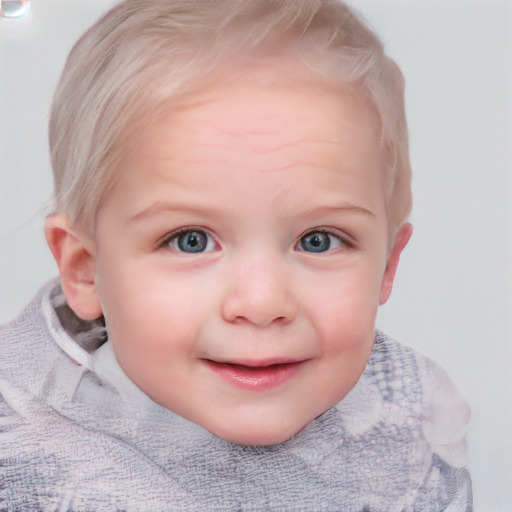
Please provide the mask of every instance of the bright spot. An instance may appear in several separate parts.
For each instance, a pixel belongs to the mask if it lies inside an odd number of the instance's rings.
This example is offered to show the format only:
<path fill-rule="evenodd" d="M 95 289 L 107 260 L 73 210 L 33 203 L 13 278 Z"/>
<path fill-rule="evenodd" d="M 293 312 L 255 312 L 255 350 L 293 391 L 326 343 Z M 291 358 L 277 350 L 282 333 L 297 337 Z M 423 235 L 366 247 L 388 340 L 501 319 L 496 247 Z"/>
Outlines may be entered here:
<path fill-rule="evenodd" d="M 0 0 L 0 16 L 7 18 L 17 18 L 25 16 L 27 14 L 29 7 L 29 0 Z"/>

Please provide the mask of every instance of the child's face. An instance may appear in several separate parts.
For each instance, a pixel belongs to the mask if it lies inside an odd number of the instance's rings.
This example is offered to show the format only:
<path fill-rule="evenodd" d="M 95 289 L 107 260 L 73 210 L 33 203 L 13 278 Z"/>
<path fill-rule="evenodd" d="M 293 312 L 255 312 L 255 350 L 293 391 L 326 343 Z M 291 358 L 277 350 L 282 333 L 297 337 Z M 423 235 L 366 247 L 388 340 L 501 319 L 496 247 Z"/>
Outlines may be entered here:
<path fill-rule="evenodd" d="M 377 308 L 383 300 L 382 281 L 386 271 L 387 227 L 377 120 L 355 91 L 330 89 L 317 83 L 298 85 L 240 79 L 233 83 L 221 83 L 196 96 L 190 104 L 172 112 L 138 138 L 124 164 L 120 180 L 105 199 L 98 213 L 95 241 L 96 289 L 118 361 L 131 379 L 156 402 L 228 440 L 244 444 L 268 444 L 284 441 L 343 398 L 358 381 L 372 349 Z"/>

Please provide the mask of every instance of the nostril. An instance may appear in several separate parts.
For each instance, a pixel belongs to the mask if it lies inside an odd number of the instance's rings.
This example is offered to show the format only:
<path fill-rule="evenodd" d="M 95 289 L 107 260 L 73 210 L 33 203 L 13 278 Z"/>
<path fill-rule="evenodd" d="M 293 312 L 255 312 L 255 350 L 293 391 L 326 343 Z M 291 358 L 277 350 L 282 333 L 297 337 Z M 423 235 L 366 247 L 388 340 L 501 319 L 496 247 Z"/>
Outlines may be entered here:
<path fill-rule="evenodd" d="M 277 325 L 290 323 L 295 317 L 294 308 L 287 306 L 272 304 L 239 303 L 235 304 L 231 303 L 227 308 L 224 308 L 223 315 L 226 320 L 232 323 L 243 323 L 247 322 L 256 325 L 264 327 L 272 324 Z"/>
<path fill-rule="evenodd" d="M 298 308 L 298 298 L 294 292 L 291 280 L 287 279 L 287 276 L 279 272 L 275 265 L 271 265 L 264 261 L 257 265 L 243 266 L 244 273 L 237 273 L 227 287 L 221 303 L 221 316 L 230 323 L 249 323 L 260 326 L 277 325 L 283 325 L 291 322 L 295 318 Z"/>

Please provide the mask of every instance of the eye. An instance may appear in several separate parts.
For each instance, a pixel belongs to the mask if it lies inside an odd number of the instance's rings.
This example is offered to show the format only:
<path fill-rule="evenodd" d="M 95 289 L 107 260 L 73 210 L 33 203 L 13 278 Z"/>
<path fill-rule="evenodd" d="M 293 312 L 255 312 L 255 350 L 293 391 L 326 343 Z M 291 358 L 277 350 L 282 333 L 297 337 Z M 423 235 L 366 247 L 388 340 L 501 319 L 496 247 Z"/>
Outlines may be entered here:
<path fill-rule="evenodd" d="M 167 236 L 159 245 L 164 247 L 168 247 L 174 251 L 186 253 L 200 253 L 215 250 L 216 246 L 215 242 L 211 236 L 206 231 L 199 229 L 191 228 L 189 229 L 182 229 Z"/>
<path fill-rule="evenodd" d="M 324 252 L 338 248 L 348 244 L 336 235 L 324 231 L 318 230 L 307 233 L 301 237 L 298 243 L 299 248 L 304 251 L 317 253 Z"/>

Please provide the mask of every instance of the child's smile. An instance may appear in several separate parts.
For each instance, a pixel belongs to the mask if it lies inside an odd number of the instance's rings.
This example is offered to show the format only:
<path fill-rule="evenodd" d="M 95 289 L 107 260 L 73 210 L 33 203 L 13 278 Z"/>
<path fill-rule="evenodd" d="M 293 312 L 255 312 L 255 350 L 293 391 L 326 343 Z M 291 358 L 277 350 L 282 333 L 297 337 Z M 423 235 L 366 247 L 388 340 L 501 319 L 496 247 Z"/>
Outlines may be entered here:
<path fill-rule="evenodd" d="M 244 389 L 258 391 L 270 389 L 281 385 L 293 377 L 301 370 L 302 366 L 306 363 L 307 359 L 288 359 L 284 361 L 280 359 L 263 360 L 252 360 L 240 362 L 236 361 L 219 362 L 211 360 L 204 360 L 207 365 L 229 383 Z"/>
<path fill-rule="evenodd" d="M 387 267 L 388 233 L 377 120 L 356 91 L 330 88 L 317 82 L 274 81 L 269 71 L 270 81 L 241 80 L 223 82 L 192 98 L 192 102 L 167 114 L 136 140 L 127 156 L 115 188 L 106 197 L 99 211 L 94 248 L 97 292 L 117 358 L 127 375 L 153 400 L 230 441 L 246 444 L 268 444 L 284 441 L 343 398 L 359 379 L 372 349 L 377 306 L 387 299 L 394 272 L 393 265 Z"/>

